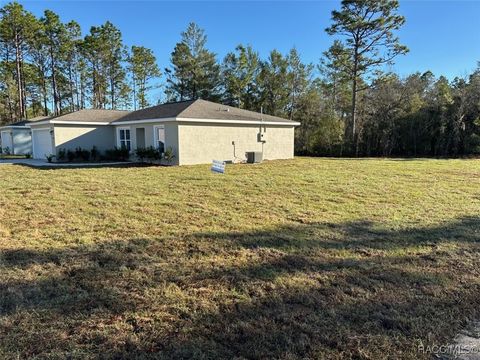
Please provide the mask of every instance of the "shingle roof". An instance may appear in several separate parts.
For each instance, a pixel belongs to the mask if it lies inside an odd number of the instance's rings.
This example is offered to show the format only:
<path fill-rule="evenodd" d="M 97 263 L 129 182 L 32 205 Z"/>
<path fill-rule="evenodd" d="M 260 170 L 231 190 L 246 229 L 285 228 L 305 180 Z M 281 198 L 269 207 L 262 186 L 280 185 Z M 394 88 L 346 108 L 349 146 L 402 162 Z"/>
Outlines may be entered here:
<path fill-rule="evenodd" d="M 98 122 L 119 124 L 124 122 L 172 118 L 213 120 L 242 121 L 262 121 L 286 124 L 292 123 L 294 125 L 299 123 L 293 121 L 274 116 L 272 116 L 212 102 L 199 99 L 186 101 L 167 103 L 135 111 L 108 110 L 100 109 L 86 109 L 50 118 L 45 117 L 38 120 L 44 120 L 72 122 Z M 23 124 L 29 124 L 34 121 L 30 121 Z"/>
<path fill-rule="evenodd" d="M 28 120 L 22 120 L 24 121 L 20 121 L 6 125 L 4 126 L 24 126 L 30 123 L 30 121 Z"/>
<path fill-rule="evenodd" d="M 182 118 L 203 119 L 234 120 L 261 121 L 265 121 L 287 123 L 292 122 L 292 121 L 279 117 L 259 113 L 230 106 L 218 104 L 216 103 L 203 100 L 197 100 L 188 107 L 177 116 Z"/>
<path fill-rule="evenodd" d="M 265 121 L 283 123 L 294 123 L 293 121 L 277 117 L 237 108 L 199 99 L 173 103 L 168 103 L 132 112 L 113 122 L 118 123 L 126 121 L 132 121 L 152 119 L 172 118 L 199 119 L 227 120 L 234 121 Z"/>
<path fill-rule="evenodd" d="M 45 120 L 49 118 L 48 116 L 39 116 L 26 120 L 19 121 L 6 125 L 4 126 L 24 126 L 37 121 Z"/>
<path fill-rule="evenodd" d="M 123 117 L 129 113 L 129 111 L 117 110 L 93 109 L 84 109 L 81 110 L 58 116 L 50 118 L 49 120 L 61 121 L 84 122 L 112 122 L 119 119 Z"/>
<path fill-rule="evenodd" d="M 176 117 L 181 113 L 187 108 L 195 102 L 195 100 L 186 101 L 167 103 L 163 104 L 139 110 L 131 112 L 122 118 L 114 122 L 132 121 L 151 119 L 158 119 Z"/>
<path fill-rule="evenodd" d="M 27 121 L 32 122 L 38 121 L 45 120 L 51 117 L 49 116 L 39 116 L 32 118 Z"/>

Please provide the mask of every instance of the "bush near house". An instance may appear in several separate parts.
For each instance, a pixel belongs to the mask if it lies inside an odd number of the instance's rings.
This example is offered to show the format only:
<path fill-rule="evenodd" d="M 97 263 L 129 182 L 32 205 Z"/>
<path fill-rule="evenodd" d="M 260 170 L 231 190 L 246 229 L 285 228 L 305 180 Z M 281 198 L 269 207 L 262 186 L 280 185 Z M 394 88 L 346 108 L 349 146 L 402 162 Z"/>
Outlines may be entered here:
<path fill-rule="evenodd" d="M 129 150 L 125 148 L 119 148 L 115 147 L 114 149 L 106 150 L 104 155 L 103 158 L 104 160 L 113 161 L 126 161 L 129 159 L 130 155 Z"/>
<path fill-rule="evenodd" d="M 145 148 L 140 148 L 136 149 L 135 154 L 140 162 L 150 162 L 148 163 L 160 162 L 161 160 L 165 160 L 162 163 L 170 165 L 175 157 L 173 149 L 169 146 L 163 153 L 161 149 L 152 147 Z"/>
<path fill-rule="evenodd" d="M 69 162 L 87 162 L 110 161 L 127 161 L 130 155 L 128 151 L 129 150 L 116 148 L 110 150 L 106 150 L 103 155 L 94 145 L 91 150 L 84 149 L 78 146 L 74 151 L 69 149 L 67 150 L 62 148 L 58 150 L 58 154 L 57 159 L 60 162 L 66 161 Z"/>
<path fill-rule="evenodd" d="M 97 146 L 93 146 L 91 150 L 90 151 L 90 157 L 92 161 L 96 161 L 100 160 L 100 151 L 95 147 Z"/>
<path fill-rule="evenodd" d="M 78 147 L 75 149 L 75 153 L 76 159 L 86 162 L 90 160 L 90 151 L 85 149 L 80 148 L 82 147 Z"/>
<path fill-rule="evenodd" d="M 168 147 L 163 154 L 163 157 L 167 163 L 167 164 L 171 164 L 175 157 L 175 155 L 173 149 L 170 147 Z"/>
<path fill-rule="evenodd" d="M 142 148 L 137 148 L 135 151 L 135 155 L 136 155 L 140 162 L 142 162 L 146 161 L 152 163 L 156 161 L 158 161 L 162 159 L 162 154 L 159 149 L 155 148 L 151 146 L 152 147 Z"/>
<path fill-rule="evenodd" d="M 45 171 L 3 164 L 1 169 L 0 250 L 0 359 L 87 359 L 96 358 L 111 359 L 385 359 L 431 359 L 433 354 L 418 351 L 420 347 L 447 344 L 471 319 L 480 318 L 480 162 L 476 160 L 424 160 L 320 159 L 298 158 L 294 160 L 265 162 L 257 165 L 230 165 L 225 175 L 212 174 L 209 166 L 72 169 Z"/>

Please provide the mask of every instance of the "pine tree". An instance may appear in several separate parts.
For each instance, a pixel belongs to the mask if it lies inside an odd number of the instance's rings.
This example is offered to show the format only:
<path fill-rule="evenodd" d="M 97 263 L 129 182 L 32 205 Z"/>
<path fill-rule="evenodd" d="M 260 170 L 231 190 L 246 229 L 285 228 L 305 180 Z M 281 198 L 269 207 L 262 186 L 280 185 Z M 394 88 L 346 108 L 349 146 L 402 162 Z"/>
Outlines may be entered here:
<path fill-rule="evenodd" d="M 290 51 L 287 57 L 288 67 L 288 77 L 289 101 L 287 107 L 287 111 L 289 119 L 293 119 L 297 110 L 299 109 L 302 97 L 308 96 L 312 81 L 313 71 L 313 64 L 303 64 L 297 50 L 293 47 Z"/>
<path fill-rule="evenodd" d="M 68 87 L 70 110 L 74 111 L 79 109 L 78 80 L 78 63 L 80 58 L 79 49 L 81 30 L 80 25 L 74 21 L 71 21 L 66 24 L 66 37 L 61 49 L 67 80 L 68 78 Z"/>
<path fill-rule="evenodd" d="M 12 2 L 5 5 L 0 11 L 0 39 L 6 48 L 8 48 L 6 53 L 8 61 L 11 59 L 15 61 L 15 75 L 17 104 L 15 114 L 21 119 L 26 118 L 26 107 L 25 82 L 23 71 L 24 63 L 28 49 L 28 43 L 32 40 L 35 29 L 36 19 L 32 14 L 24 9 L 22 5 L 16 2 Z M 14 54 L 9 53 L 11 48 Z M 12 96 L 14 91 L 9 91 Z"/>
<path fill-rule="evenodd" d="M 394 36 L 394 31 L 399 29 L 405 23 L 405 18 L 397 13 L 399 5 L 398 0 L 342 0 L 340 11 L 334 10 L 332 14 L 333 25 L 326 29 L 328 34 L 343 37 L 342 45 L 348 53 L 348 61 L 343 64 L 344 69 L 352 83 L 351 104 L 351 121 L 349 125 L 349 131 L 352 141 L 357 142 L 357 94 L 364 89 L 358 85 L 366 75 L 371 74 L 373 69 L 377 69 L 384 64 L 391 64 L 396 56 L 407 53 L 408 49 L 400 43 L 398 37 Z"/>
<path fill-rule="evenodd" d="M 250 110 L 256 110 L 258 107 L 258 93 L 257 84 L 258 78 L 261 68 L 261 62 L 258 53 L 254 51 L 251 46 L 246 46 L 240 45 L 236 47 L 235 52 L 231 52 L 226 55 L 223 62 L 222 75 L 224 89 L 223 100 L 228 104 Z"/>
<path fill-rule="evenodd" d="M 150 80 L 160 77 L 161 73 L 152 50 L 141 46 L 132 46 L 131 53 L 129 57 L 129 68 L 132 75 L 133 99 L 134 109 L 137 110 L 137 102 L 140 109 L 150 106 L 147 97 L 147 91 L 151 89 L 149 85 Z"/>
<path fill-rule="evenodd" d="M 288 86 L 286 86 L 289 82 L 288 59 L 276 50 L 270 52 L 267 61 L 262 63 L 262 68 L 258 80 L 259 85 L 261 109 L 256 110 L 262 110 L 269 115 L 282 116 L 287 116 L 288 104 L 290 95 Z"/>
<path fill-rule="evenodd" d="M 203 29 L 199 28 L 195 23 L 190 23 L 185 32 L 183 32 L 181 42 L 177 43 L 171 56 L 171 68 L 164 69 L 167 76 L 167 86 L 166 91 L 167 97 L 171 100 L 184 100 L 201 98 L 215 101 L 219 99 L 220 73 L 220 67 L 216 60 L 216 55 L 205 48 L 206 44 L 207 38 Z"/>
<path fill-rule="evenodd" d="M 65 43 L 67 35 L 65 25 L 60 21 L 59 16 L 52 11 L 46 10 L 41 20 L 48 50 L 49 58 L 49 63 L 51 79 L 51 85 L 53 97 L 54 107 L 53 111 L 54 115 L 58 115 L 62 112 L 61 101 L 61 96 L 59 92 L 59 78 L 61 75 L 61 70 L 62 44 Z"/>

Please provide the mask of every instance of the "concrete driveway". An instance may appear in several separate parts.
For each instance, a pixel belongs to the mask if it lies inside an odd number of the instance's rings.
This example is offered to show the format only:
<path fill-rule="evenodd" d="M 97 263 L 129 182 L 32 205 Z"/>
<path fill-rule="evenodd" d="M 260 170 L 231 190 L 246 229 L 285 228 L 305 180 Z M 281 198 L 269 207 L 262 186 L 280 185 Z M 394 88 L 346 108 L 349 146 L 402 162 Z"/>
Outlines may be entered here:
<path fill-rule="evenodd" d="M 0 159 L 0 165 L 6 165 L 17 164 L 33 166 L 39 166 L 39 167 L 47 165 L 53 165 L 48 163 L 46 160 L 26 159 Z"/>

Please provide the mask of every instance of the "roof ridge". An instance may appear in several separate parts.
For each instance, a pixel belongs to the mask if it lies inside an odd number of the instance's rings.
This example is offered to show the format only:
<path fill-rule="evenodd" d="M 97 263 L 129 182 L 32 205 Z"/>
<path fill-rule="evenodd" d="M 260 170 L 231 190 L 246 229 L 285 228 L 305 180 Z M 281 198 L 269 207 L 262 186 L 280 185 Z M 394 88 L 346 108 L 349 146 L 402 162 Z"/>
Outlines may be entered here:
<path fill-rule="evenodd" d="M 267 119 L 263 119 L 264 116 L 268 118 L 275 119 L 280 119 L 284 121 L 294 121 L 289 119 L 274 115 L 266 114 L 262 112 L 256 111 L 240 108 L 239 107 L 227 104 L 219 103 L 218 103 L 200 98 L 195 100 L 192 104 L 192 106 L 195 101 L 200 100 L 207 103 L 213 105 L 211 106 L 225 107 L 230 108 L 253 115 L 255 115 L 251 117 L 256 118 L 261 117 L 259 118 L 261 119 L 257 121 L 263 121 Z M 179 116 L 190 108 L 190 106 L 188 106 L 180 113 L 177 115 Z"/>
<path fill-rule="evenodd" d="M 197 98 L 197 99 L 182 100 L 178 101 L 171 101 L 156 105 L 154 106 L 160 106 L 164 105 L 173 104 L 189 102 L 194 102 L 198 100 L 202 100 Z"/>
<path fill-rule="evenodd" d="M 98 111 L 96 110 L 103 111 L 111 111 L 126 112 L 130 112 L 133 110 L 116 109 L 103 109 L 87 108 L 89 109 L 86 108 L 82 109 L 71 112 L 64 114 L 61 115 L 65 115 L 70 114 L 72 113 L 82 111 L 89 111 L 93 110 Z"/>

